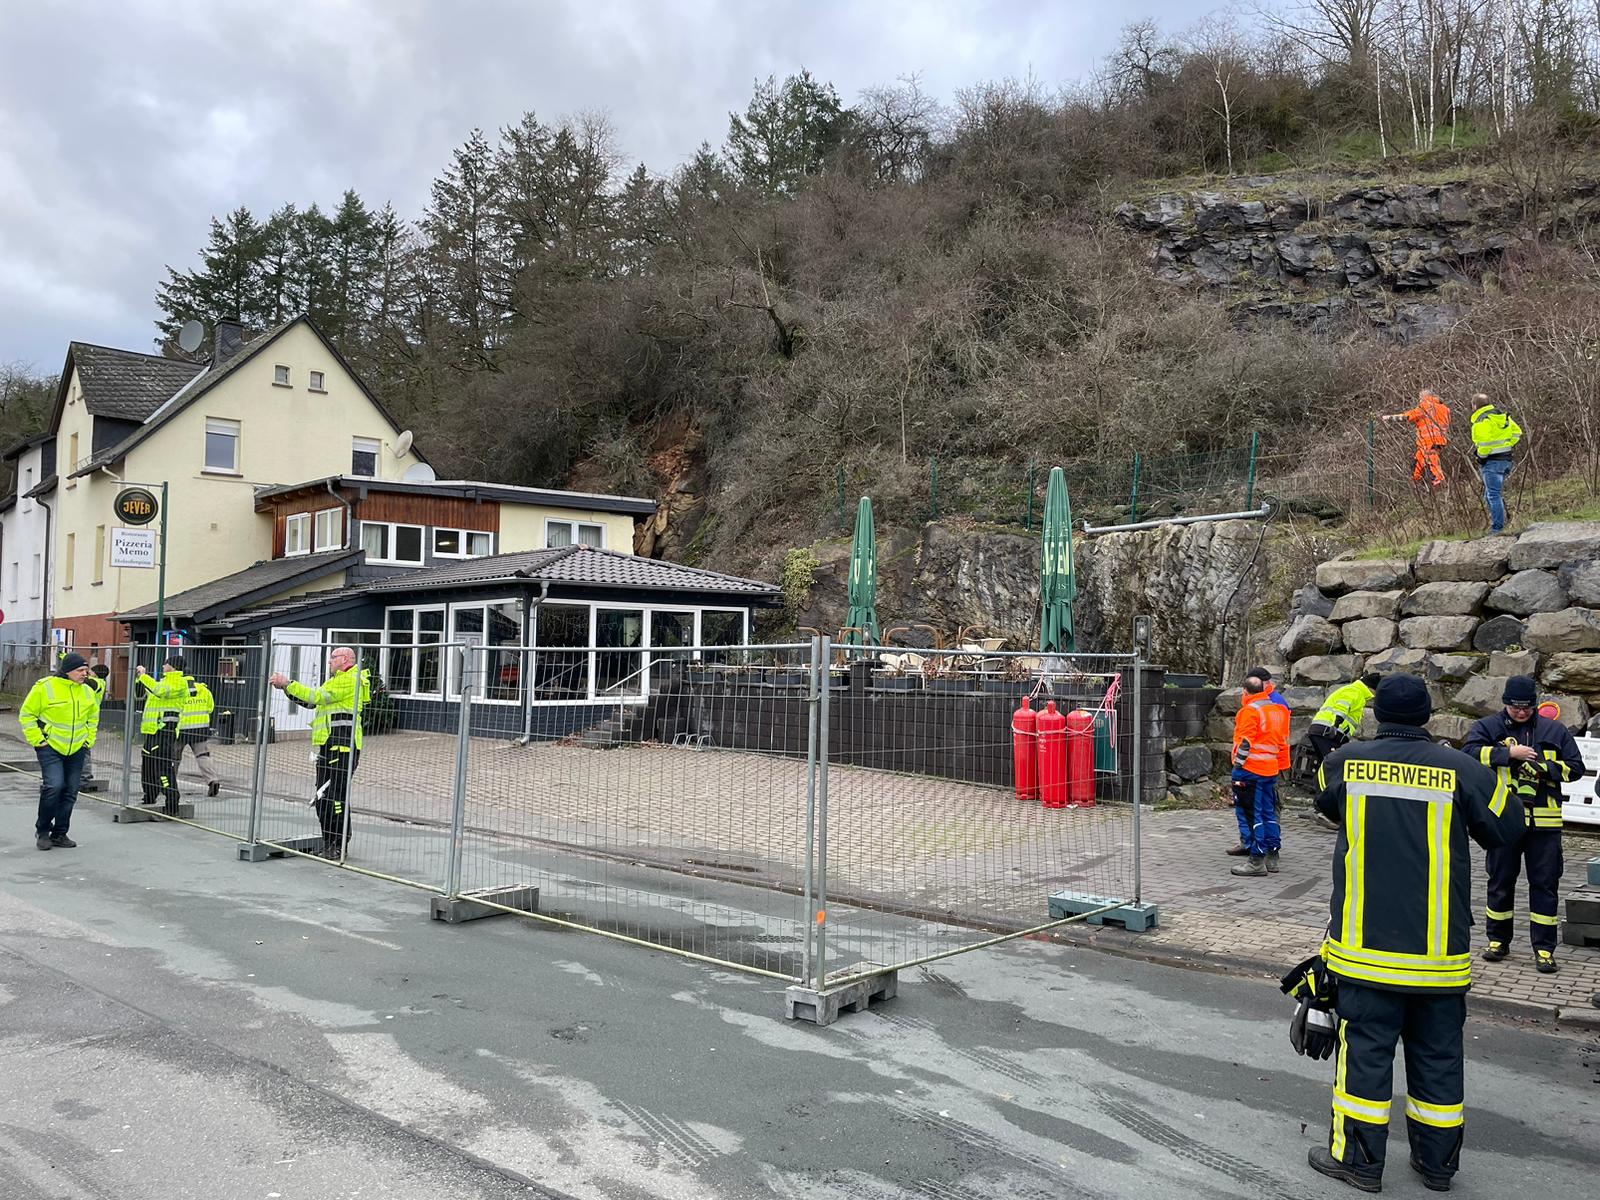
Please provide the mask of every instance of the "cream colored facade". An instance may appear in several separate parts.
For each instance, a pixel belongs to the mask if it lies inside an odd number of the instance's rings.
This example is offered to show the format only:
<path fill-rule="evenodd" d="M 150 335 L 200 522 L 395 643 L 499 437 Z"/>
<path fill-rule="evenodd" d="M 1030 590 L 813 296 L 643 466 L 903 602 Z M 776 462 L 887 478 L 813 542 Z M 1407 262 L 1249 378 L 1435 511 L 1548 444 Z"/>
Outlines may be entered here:
<path fill-rule="evenodd" d="M 625 514 L 547 507 L 502 501 L 500 509 L 500 530 L 498 540 L 498 552 L 507 553 L 543 549 L 547 544 L 547 522 L 598 524 L 604 529 L 602 548 L 632 554 L 634 549 L 634 517 Z"/>
<path fill-rule="evenodd" d="M 171 595 L 240 570 L 272 555 L 271 518 L 254 512 L 254 488 L 351 471 L 353 438 L 370 438 L 382 445 L 377 477 L 392 480 L 420 461 L 414 453 L 394 454 L 397 431 L 307 323 L 290 328 L 156 430 L 111 468 L 76 480 L 70 475 L 91 453 L 93 420 L 86 410 L 76 377 L 70 381 L 57 435 L 58 477 L 53 545 L 54 625 L 72 627 L 73 617 L 122 612 L 156 601 L 158 572 L 152 569 L 112 569 L 106 562 L 115 495 L 126 483 L 169 485 L 165 593 Z M 205 469 L 207 418 L 238 422 L 237 472 Z M 324 392 L 309 389 L 312 371 L 322 373 Z M 274 383 L 278 367 L 288 367 L 289 385 Z M 166 413 L 158 412 L 147 424 L 163 421 Z"/>

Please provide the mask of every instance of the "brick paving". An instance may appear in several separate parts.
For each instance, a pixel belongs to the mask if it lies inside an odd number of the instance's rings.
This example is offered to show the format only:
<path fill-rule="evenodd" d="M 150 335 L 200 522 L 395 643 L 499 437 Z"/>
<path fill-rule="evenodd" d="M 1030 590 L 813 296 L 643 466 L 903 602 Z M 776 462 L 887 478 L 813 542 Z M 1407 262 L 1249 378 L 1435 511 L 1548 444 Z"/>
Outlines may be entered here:
<path fill-rule="evenodd" d="M 484 871 L 483 884 L 508 882 L 507 840 L 581 851 L 593 860 L 616 858 L 681 868 L 685 864 L 772 887 L 798 888 L 804 871 L 806 776 L 804 761 L 746 753 L 641 745 L 602 750 L 555 742 L 519 748 L 500 740 L 472 739 L 466 823 L 479 831 L 467 869 Z M 1133 894 L 1132 823 L 1128 809 L 1046 810 L 994 787 L 836 766 L 829 773 L 828 857 L 830 889 L 858 906 L 833 905 L 829 923 L 838 938 L 871 932 L 875 913 L 928 913 L 996 929 L 1039 923 L 1047 894 L 1060 888 L 1122 898 Z M 1314 950 L 1327 917 L 1334 836 L 1286 813 L 1282 871 L 1265 879 L 1231 877 L 1224 850 L 1237 839 L 1230 810 L 1143 812 L 1143 897 L 1161 905 L 1161 928 L 1138 936 L 1111 930 L 1073 930 L 1074 937 L 1137 954 L 1264 972 L 1281 970 Z M 455 738 L 445 734 L 398 732 L 370 738 L 357 776 L 356 810 L 436 827 L 449 823 Z M 1474 996 L 1552 1010 L 1585 1010 L 1600 987 L 1600 950 L 1559 946 L 1560 974 L 1542 977 L 1531 968 L 1524 887 L 1518 895 L 1518 941 L 1509 960 L 1494 965 L 1474 959 Z M 308 743 L 293 740 L 268 747 L 267 792 L 280 798 L 267 828 L 309 832 L 305 801 L 312 790 Z M 228 832 L 243 833 L 247 799 L 236 791 L 201 808 L 201 819 Z M 1567 834 L 1567 888 L 1582 884 L 1585 860 L 1600 854 L 1600 837 Z M 226 745 L 215 752 L 224 779 L 248 781 L 254 748 Z M 895 947 L 908 958 L 960 943 L 960 935 L 930 927 L 925 938 Z M 1485 876 L 1482 852 L 1474 848 L 1475 909 L 1481 914 Z M 406 852 L 437 876 L 439 854 L 408 843 Z M 96 761 L 113 768 L 121 752 L 107 737 Z M 1480 923 L 1474 927 L 1474 951 L 1484 943 Z"/>

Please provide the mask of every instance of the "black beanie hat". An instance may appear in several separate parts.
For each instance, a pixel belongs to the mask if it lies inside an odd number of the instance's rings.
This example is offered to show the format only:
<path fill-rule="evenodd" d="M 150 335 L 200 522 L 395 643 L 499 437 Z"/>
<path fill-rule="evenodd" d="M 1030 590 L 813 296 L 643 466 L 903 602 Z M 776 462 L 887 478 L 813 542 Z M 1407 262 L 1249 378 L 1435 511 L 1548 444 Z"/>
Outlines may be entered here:
<path fill-rule="evenodd" d="M 1269 670 L 1263 666 L 1251 667 L 1246 673 L 1246 676 L 1254 676 L 1260 679 L 1264 682 L 1268 682 L 1272 680 L 1272 676 Z"/>
<path fill-rule="evenodd" d="M 1419 726 L 1425 725 L 1432 713 L 1432 702 L 1425 683 L 1417 676 L 1396 673 L 1386 676 L 1379 684 L 1375 692 L 1374 705 L 1375 714 L 1380 723 Z"/>
<path fill-rule="evenodd" d="M 174 654 L 166 657 L 165 664 L 175 671 L 181 672 L 185 670 L 186 664 L 184 658 L 180 655 Z"/>
<path fill-rule="evenodd" d="M 1531 705 L 1536 703 L 1538 694 L 1536 682 L 1532 676 L 1518 674 L 1507 679 L 1501 701 L 1506 704 L 1524 704 Z"/>
<path fill-rule="evenodd" d="M 62 656 L 58 670 L 59 674 L 65 676 L 78 669 L 89 665 L 85 656 L 76 652 L 70 652 Z"/>

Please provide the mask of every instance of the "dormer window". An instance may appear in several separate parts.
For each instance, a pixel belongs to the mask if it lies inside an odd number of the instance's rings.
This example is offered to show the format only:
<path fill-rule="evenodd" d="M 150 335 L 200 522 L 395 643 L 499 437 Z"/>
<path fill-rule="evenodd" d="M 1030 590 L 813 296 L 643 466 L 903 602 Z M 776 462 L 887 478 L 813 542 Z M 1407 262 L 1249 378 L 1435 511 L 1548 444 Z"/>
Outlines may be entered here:
<path fill-rule="evenodd" d="M 274 379 L 273 381 L 275 386 L 287 387 L 291 386 L 291 375 L 290 366 L 280 364 L 274 366 Z"/>

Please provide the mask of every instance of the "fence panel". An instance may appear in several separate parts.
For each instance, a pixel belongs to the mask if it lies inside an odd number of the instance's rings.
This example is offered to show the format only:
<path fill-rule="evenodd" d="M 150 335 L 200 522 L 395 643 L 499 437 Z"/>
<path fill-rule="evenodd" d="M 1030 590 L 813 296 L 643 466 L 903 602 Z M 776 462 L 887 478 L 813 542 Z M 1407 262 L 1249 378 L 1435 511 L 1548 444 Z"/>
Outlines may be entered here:
<path fill-rule="evenodd" d="M 792 646 L 681 647 L 670 650 L 541 651 L 530 647 L 474 648 L 468 654 L 477 696 L 471 707 L 458 891 L 473 898 L 505 899 L 505 890 L 538 886 L 540 917 L 793 981 L 804 974 L 807 824 L 814 648 Z M 574 703 L 572 680 L 581 674 L 600 701 Z"/>
<path fill-rule="evenodd" d="M 1038 656 L 922 651 L 890 658 L 896 669 L 885 670 L 879 652 L 845 649 L 828 672 L 824 758 L 828 766 L 819 808 L 825 815 L 817 852 L 819 867 L 817 987 L 930 960 L 1050 923 L 1048 896 L 1061 890 L 1122 902 L 1138 895 L 1136 755 L 1140 753 L 1131 657 L 1093 656 L 1040 660 Z M 1013 712 L 1027 695 L 1043 710 L 1052 699 L 1063 715 L 1078 709 L 1087 714 L 1093 771 L 1084 786 L 1093 806 L 1058 808 L 1019 798 L 1013 785 Z"/>
<path fill-rule="evenodd" d="M 355 647 L 372 692 L 363 709 L 363 745 L 351 755 L 315 744 L 315 710 L 276 685 L 290 679 L 318 689 L 329 677 L 329 654 L 344 643 L 312 640 L 293 643 L 279 640 L 270 649 L 266 721 L 267 740 L 259 770 L 260 799 L 254 839 L 273 847 L 327 859 L 355 870 L 427 890 L 445 889 L 456 777 L 455 723 L 461 705 L 449 697 L 459 686 L 461 645 L 434 640 Z M 341 745 L 337 726 L 328 747 Z"/>

